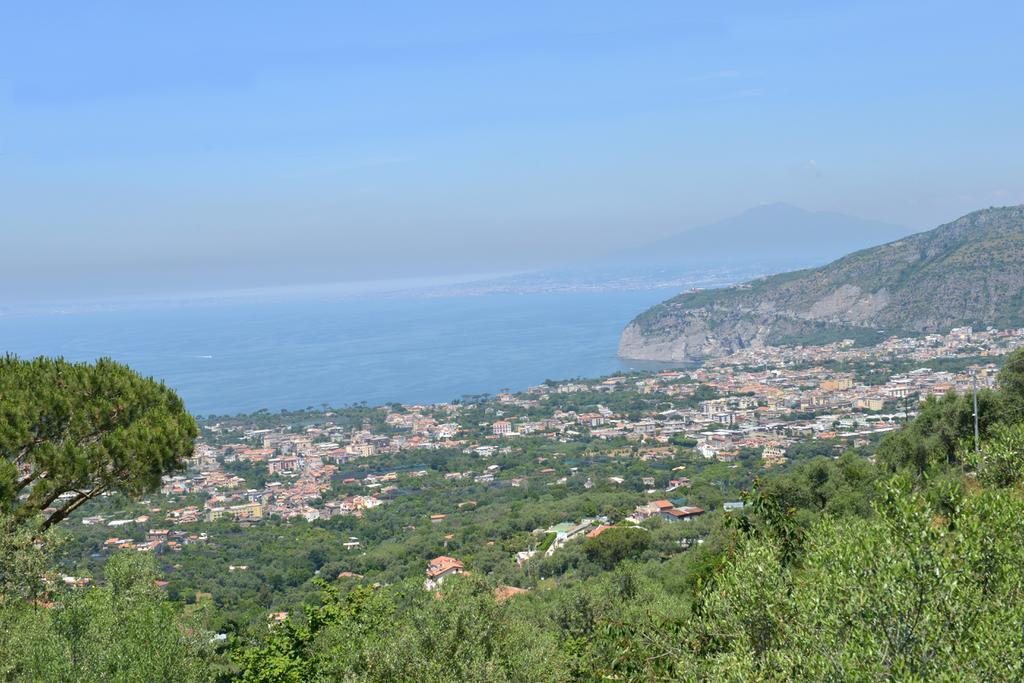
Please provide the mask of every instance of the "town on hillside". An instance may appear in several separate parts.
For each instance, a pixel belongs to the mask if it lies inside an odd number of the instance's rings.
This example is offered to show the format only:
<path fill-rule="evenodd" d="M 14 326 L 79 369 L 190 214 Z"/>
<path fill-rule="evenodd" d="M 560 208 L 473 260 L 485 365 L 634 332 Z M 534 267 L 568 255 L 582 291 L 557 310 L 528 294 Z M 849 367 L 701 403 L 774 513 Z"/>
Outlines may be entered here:
<path fill-rule="evenodd" d="M 415 572 L 426 588 L 437 588 L 448 576 L 477 571 L 507 575 L 508 588 L 524 589 L 554 572 L 561 553 L 616 528 L 674 528 L 671 545 L 678 552 L 703 542 L 719 519 L 743 508 L 743 492 L 758 474 L 813 455 L 869 454 L 880 437 L 915 416 L 919 402 L 951 392 L 968 393 L 993 386 L 1001 358 L 1024 343 L 1024 329 L 978 331 L 962 327 L 941 335 L 889 339 L 877 346 L 861 347 L 848 340 L 820 346 L 751 348 L 697 367 L 549 382 L 518 392 L 506 391 L 430 405 L 390 405 L 258 414 L 205 421 L 186 470 L 164 478 L 158 494 L 136 504 L 111 496 L 74 516 L 79 575 L 67 575 L 67 583 L 88 582 L 89 568 L 117 549 L 150 552 L 166 558 L 217 557 L 216 571 L 180 560 L 168 559 L 170 589 L 217 597 L 217 572 L 230 575 L 264 570 L 254 549 L 242 550 L 246 534 L 258 539 L 264 525 L 297 524 L 336 531 L 324 556 L 290 580 L 301 583 L 325 572 L 332 578 L 372 577 L 387 582 Z M 493 518 L 542 494 L 563 506 L 503 528 Z M 291 605 L 267 601 L 279 619 Z"/>

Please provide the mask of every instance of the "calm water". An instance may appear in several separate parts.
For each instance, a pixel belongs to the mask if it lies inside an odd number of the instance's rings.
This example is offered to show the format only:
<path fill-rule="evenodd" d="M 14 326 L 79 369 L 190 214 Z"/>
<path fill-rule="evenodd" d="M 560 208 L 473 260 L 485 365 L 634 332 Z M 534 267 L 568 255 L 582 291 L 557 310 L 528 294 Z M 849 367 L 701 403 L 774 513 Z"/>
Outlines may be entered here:
<path fill-rule="evenodd" d="M 182 395 L 191 411 L 201 415 L 366 402 L 372 405 L 392 401 L 411 403 L 445 401 L 467 394 L 523 389 L 544 380 L 603 375 L 637 364 L 619 361 L 615 354 L 620 331 L 634 315 L 673 293 L 660 289 L 579 293 L 497 294 L 435 298 L 371 298 L 328 301 L 296 300 L 265 303 L 238 303 L 134 310 L 0 317 L 0 350 L 23 356 L 60 355 L 72 360 L 90 360 L 106 355 L 165 381 Z"/>

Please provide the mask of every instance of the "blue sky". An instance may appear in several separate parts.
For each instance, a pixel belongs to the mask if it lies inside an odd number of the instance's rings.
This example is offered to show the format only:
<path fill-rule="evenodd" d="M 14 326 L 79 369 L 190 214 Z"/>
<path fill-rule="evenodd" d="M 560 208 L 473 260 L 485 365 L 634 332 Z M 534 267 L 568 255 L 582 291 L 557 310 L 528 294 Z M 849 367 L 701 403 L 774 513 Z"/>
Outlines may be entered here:
<path fill-rule="evenodd" d="M 0 10 L 0 282 L 6 300 L 37 296 L 265 285 L 524 269 L 546 265 L 677 232 L 766 202 L 785 201 L 811 209 L 838 211 L 924 229 L 977 208 L 1024 202 L 1024 93 L 1020 3 L 686 3 L 680 2 L 442 3 L 249 3 L 5 3 Z"/>

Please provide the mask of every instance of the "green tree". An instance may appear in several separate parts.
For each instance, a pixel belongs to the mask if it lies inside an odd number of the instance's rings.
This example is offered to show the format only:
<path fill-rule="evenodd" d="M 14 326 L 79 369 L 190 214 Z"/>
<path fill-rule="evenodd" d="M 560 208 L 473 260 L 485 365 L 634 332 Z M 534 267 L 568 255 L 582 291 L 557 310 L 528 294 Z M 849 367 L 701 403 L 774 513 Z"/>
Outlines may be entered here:
<path fill-rule="evenodd" d="M 921 405 L 917 418 L 903 428 L 884 437 L 879 445 L 878 452 L 879 463 L 892 472 L 907 468 L 921 475 L 936 465 L 958 465 L 963 442 L 973 438 L 973 404 L 971 395 L 959 395 L 951 392 L 940 398 L 928 397 Z M 981 437 L 986 438 L 990 428 L 1000 421 L 1003 413 L 1003 398 L 999 393 L 988 390 L 978 392 Z"/>
<path fill-rule="evenodd" d="M 0 679 L 49 682 L 76 681 L 133 683 L 137 681 L 212 681 L 209 645 L 210 635 L 193 619 L 184 619 L 154 585 L 155 567 L 151 557 L 127 553 L 113 556 L 106 566 L 107 585 L 55 592 L 50 603 L 44 606 L 23 601 L 0 609 Z"/>
<path fill-rule="evenodd" d="M 0 606 L 39 599 L 44 595 L 47 584 L 56 580 L 51 558 L 60 544 L 55 529 L 40 533 L 30 526 L 18 524 L 13 517 L 0 513 Z"/>
<path fill-rule="evenodd" d="M 647 529 L 631 527 L 613 527 L 606 530 L 597 537 L 585 540 L 585 551 L 588 558 L 605 569 L 611 569 L 624 560 L 638 558 L 651 543 L 651 534 Z"/>
<path fill-rule="evenodd" d="M 993 436 L 985 444 L 983 449 L 977 455 L 973 450 L 965 449 L 964 460 L 975 469 L 978 480 L 990 487 L 1004 487 L 1015 486 L 1024 481 L 1024 423 L 1011 426 L 1000 425 L 993 429 Z"/>
<path fill-rule="evenodd" d="M 124 365 L 103 358 L 94 364 L 68 362 L 62 359 L 38 358 L 27 362 L 8 355 L 0 363 L 0 511 L 11 513 L 19 520 L 29 520 L 43 512 L 42 528 L 58 523 L 84 503 L 107 491 L 119 491 L 133 497 L 157 488 L 162 475 L 182 468 L 184 459 L 190 455 L 197 432 L 194 420 L 186 411 L 180 398 L 163 384 L 141 376 Z"/>
<path fill-rule="evenodd" d="M 559 659 L 551 634 L 528 622 L 515 600 L 499 604 L 489 583 L 476 577 L 461 577 L 446 582 L 442 592 L 424 591 L 418 582 L 384 589 L 357 587 L 345 594 L 323 583 L 322 606 L 307 606 L 304 618 L 294 618 L 275 628 L 265 642 L 242 651 L 234 657 L 242 669 L 238 680 L 253 683 L 303 683 L 307 681 L 363 680 L 368 681 L 484 681 L 564 680 L 566 667 Z"/>
<path fill-rule="evenodd" d="M 1013 422 L 1024 422 L 1024 348 L 1020 348 L 1009 355 L 997 378 L 999 390 L 1003 398 L 1005 420 Z"/>
<path fill-rule="evenodd" d="M 1019 654 L 1024 643 L 1020 625 L 1024 620 L 1024 569 L 1019 561 L 1019 549 L 1024 540 L 1024 503 L 1016 490 L 986 489 L 961 495 L 951 510 L 935 508 L 924 491 L 914 490 L 911 477 L 900 476 L 885 486 L 874 519 L 823 517 L 808 534 L 802 564 L 788 565 L 776 538 L 754 537 L 725 565 L 705 595 L 691 635 L 686 680 L 1017 680 L 1024 672 L 1024 663 Z"/>

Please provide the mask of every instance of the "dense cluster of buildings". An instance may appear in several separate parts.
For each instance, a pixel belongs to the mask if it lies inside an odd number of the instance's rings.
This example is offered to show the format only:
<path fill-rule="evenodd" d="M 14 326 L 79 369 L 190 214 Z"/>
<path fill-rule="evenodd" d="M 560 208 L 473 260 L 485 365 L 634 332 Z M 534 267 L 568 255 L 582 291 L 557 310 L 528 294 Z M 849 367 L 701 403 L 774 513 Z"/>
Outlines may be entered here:
<path fill-rule="evenodd" d="M 179 528 L 196 522 L 228 519 L 251 525 L 268 518 L 313 520 L 367 513 L 400 493 L 401 479 L 428 476 L 426 468 L 398 473 L 358 467 L 379 456 L 417 449 L 455 448 L 482 459 L 475 471 L 447 472 L 443 480 L 469 480 L 479 485 L 523 486 L 533 475 L 560 484 L 577 472 L 557 471 L 538 457 L 535 473 L 507 475 L 488 459 L 513 450 L 521 437 L 545 438 L 558 443 L 583 441 L 605 454 L 655 460 L 676 458 L 682 449 L 694 456 L 728 463 L 755 453 L 764 467 L 781 466 L 794 442 L 839 437 L 855 445 L 896 427 L 915 412 L 918 402 L 927 397 L 994 386 L 997 357 L 1024 344 L 1024 329 L 976 331 L 961 327 L 943 335 L 890 339 L 874 347 L 857 347 L 851 340 L 818 346 L 749 348 L 697 368 L 545 384 L 517 394 L 502 393 L 482 401 L 403 406 L 395 404 L 378 410 L 378 418 L 358 425 L 335 423 L 329 411 L 313 426 L 258 429 L 209 424 L 184 473 L 164 478 L 161 489 L 168 503 L 134 519 L 84 518 L 83 523 L 133 528 L 132 537 L 110 536 L 105 547 L 170 552 L 208 537 Z M 668 521 L 689 521 L 705 512 L 680 500 L 655 500 L 640 506 L 625 521 L 633 524 L 655 517 Z M 608 520 L 593 519 L 546 530 L 555 537 L 543 552 L 552 552 L 569 540 L 607 527 Z M 691 485 L 677 467 L 667 485 L 646 476 L 643 490 L 661 496 Z M 464 571 L 457 559 L 440 557 L 428 568 L 427 582 L 438 586 L 445 576 Z M 628 409 L 630 395 L 646 398 L 647 411 Z M 893 373 L 895 364 L 916 369 Z M 621 484 L 624 478 L 610 475 L 608 483 Z M 520 553 L 524 562 L 536 549 Z M 439 512 L 430 521 L 444 521 Z"/>
<path fill-rule="evenodd" d="M 993 358 L 1024 345 L 1024 329 L 976 332 L 969 328 L 958 328 L 945 335 L 890 339 L 875 347 L 858 347 L 850 340 L 819 346 L 795 347 L 767 347 L 745 350 L 693 370 L 673 370 L 639 378 L 618 375 L 595 382 L 569 382 L 530 388 L 526 397 L 499 396 L 499 401 L 533 410 L 557 402 L 560 394 L 634 392 L 667 397 L 654 413 L 633 419 L 600 405 L 587 413 L 557 410 L 541 421 L 532 416 L 497 419 L 491 425 L 491 438 L 541 434 L 564 442 L 580 438 L 623 439 L 643 443 L 642 454 L 657 458 L 656 450 L 645 446 L 672 443 L 676 437 L 689 438 L 704 457 L 729 462 L 745 448 L 761 450 L 767 467 L 784 463 L 786 445 L 809 438 L 864 437 L 892 430 L 915 413 L 918 401 L 952 392 L 964 393 L 995 385 L 996 363 L 979 362 L 957 371 L 918 368 L 904 373 L 891 373 L 885 366 L 898 361 L 915 363 L 962 358 Z M 865 380 L 852 370 L 835 370 L 836 366 L 878 370 Z M 701 388 L 712 388 L 717 396 L 693 403 Z M 479 453 L 488 446 L 473 445 L 472 450 Z"/>

